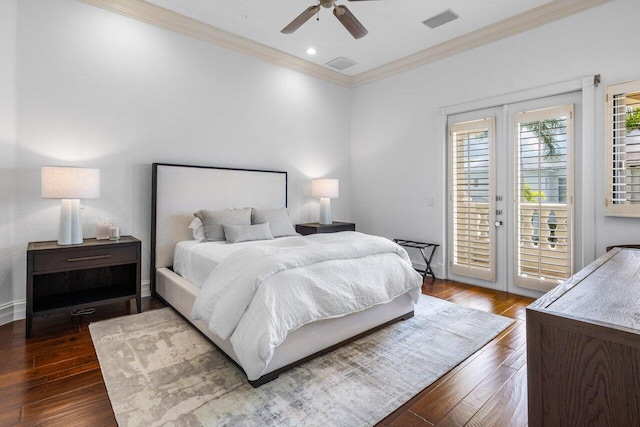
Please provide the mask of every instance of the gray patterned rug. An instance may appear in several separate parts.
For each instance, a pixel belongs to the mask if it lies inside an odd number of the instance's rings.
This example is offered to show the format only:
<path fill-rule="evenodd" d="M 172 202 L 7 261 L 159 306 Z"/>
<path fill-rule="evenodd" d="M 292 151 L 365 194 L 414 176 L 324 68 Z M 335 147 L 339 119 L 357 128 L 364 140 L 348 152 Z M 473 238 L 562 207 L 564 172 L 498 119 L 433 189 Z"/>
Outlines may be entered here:
<path fill-rule="evenodd" d="M 256 389 L 249 386 L 243 373 L 216 350 L 178 315 L 168 308 L 108 320 L 91 324 L 90 329 L 114 412 L 120 426 L 335 426 L 367 426 L 375 424 L 476 351 L 512 323 L 511 319 L 464 307 L 423 295 L 412 319 L 399 322 L 284 373 L 279 378 Z"/>

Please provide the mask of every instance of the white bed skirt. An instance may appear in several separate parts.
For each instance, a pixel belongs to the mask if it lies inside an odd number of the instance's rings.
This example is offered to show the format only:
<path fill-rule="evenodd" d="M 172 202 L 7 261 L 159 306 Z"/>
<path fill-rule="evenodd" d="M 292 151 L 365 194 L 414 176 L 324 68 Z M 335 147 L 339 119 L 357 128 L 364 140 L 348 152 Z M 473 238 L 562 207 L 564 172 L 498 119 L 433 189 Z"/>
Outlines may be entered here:
<path fill-rule="evenodd" d="M 303 326 L 289 334 L 286 340 L 276 348 L 273 356 L 266 370 L 265 375 L 348 339 L 413 311 L 414 305 L 410 295 L 406 293 L 397 297 L 390 302 L 372 307 L 366 310 L 341 317 L 317 321 Z M 191 313 L 199 288 L 167 268 L 157 268 L 155 282 L 156 292 L 175 309 L 180 313 L 225 353 L 240 365 L 229 340 L 223 340 L 210 332 L 204 322 L 191 319 Z"/>

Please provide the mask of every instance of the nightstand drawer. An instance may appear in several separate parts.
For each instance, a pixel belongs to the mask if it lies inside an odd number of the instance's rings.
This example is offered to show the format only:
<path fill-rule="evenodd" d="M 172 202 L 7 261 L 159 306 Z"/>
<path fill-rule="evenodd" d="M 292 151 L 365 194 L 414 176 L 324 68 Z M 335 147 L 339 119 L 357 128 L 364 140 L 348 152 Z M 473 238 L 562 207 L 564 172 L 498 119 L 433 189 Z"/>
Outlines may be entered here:
<path fill-rule="evenodd" d="M 68 251 L 63 250 L 45 253 L 37 253 L 33 255 L 33 270 L 34 274 L 46 272 L 65 271 L 128 263 L 133 263 L 137 262 L 137 248 L 134 246 L 121 247 L 117 250 L 113 250 L 115 247 L 85 249 Z"/>
<path fill-rule="evenodd" d="M 296 232 L 304 235 L 326 233 L 332 233 L 344 231 L 355 231 L 357 226 L 353 223 L 341 222 L 334 222 L 330 224 L 309 223 L 305 224 L 296 224 Z"/>

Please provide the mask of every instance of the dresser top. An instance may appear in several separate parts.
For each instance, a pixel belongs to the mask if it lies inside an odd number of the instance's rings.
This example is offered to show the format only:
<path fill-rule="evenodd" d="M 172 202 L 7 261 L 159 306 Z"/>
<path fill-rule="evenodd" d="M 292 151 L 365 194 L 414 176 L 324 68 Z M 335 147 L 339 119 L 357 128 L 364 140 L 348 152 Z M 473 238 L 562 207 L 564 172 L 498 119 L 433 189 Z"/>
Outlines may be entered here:
<path fill-rule="evenodd" d="M 640 250 L 614 248 L 573 276 L 566 282 L 553 289 L 531 305 L 529 309 L 536 310 L 598 324 L 640 330 Z"/>

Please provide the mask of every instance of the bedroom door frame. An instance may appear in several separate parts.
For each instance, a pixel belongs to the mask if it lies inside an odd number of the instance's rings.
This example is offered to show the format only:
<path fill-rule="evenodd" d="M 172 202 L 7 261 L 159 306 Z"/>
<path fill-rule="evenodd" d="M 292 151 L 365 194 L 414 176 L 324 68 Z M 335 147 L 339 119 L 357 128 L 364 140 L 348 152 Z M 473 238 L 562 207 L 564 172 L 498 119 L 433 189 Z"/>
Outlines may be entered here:
<path fill-rule="evenodd" d="M 443 147 L 441 161 L 445 165 L 441 189 L 443 196 L 448 195 L 448 145 L 449 141 L 448 122 L 450 116 L 486 109 L 501 108 L 502 112 L 498 115 L 496 124 L 499 132 L 503 135 L 509 135 L 509 117 L 508 105 L 575 92 L 581 92 L 580 139 L 580 154 L 574 161 L 576 186 L 574 192 L 580 202 L 575 204 L 575 211 L 580 220 L 575 225 L 575 233 L 582 237 L 575 247 L 574 258 L 574 270 L 579 270 L 595 259 L 595 197 L 593 193 L 597 173 L 601 169 L 595 160 L 595 136 L 594 127 L 595 93 L 599 80 L 599 76 L 589 76 L 583 78 L 465 103 L 441 108 L 439 116 L 439 139 Z M 442 230 L 441 238 L 443 249 L 440 253 L 443 270 L 442 278 L 450 278 L 448 233 L 449 235 L 449 208 L 448 197 L 443 197 L 441 212 L 442 218 Z M 501 280 L 494 286 L 480 285 L 498 290 L 516 292 L 524 296 L 539 297 L 541 292 L 523 288 L 509 289 L 506 280 Z M 502 262 L 496 273 L 506 278 L 508 263 Z M 505 215 L 510 215 L 509 209 L 503 204 Z M 505 156 L 509 154 L 497 152 L 497 157 Z M 500 195 L 502 189 L 498 188 L 496 194 Z"/>

